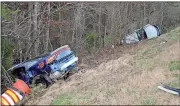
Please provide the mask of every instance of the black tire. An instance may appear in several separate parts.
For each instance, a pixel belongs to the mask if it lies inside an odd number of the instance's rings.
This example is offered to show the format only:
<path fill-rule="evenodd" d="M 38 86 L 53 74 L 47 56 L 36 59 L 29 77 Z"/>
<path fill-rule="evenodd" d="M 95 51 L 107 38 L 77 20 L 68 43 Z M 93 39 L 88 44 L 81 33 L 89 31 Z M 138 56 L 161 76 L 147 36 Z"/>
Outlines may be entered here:
<path fill-rule="evenodd" d="M 41 75 L 40 77 L 42 84 L 45 84 L 46 86 L 46 88 L 53 84 L 53 82 L 50 77 L 46 74 Z"/>
<path fill-rule="evenodd" d="M 36 79 L 34 83 L 32 84 L 35 84 L 37 86 L 41 85 L 43 89 L 44 88 L 47 88 L 47 84 L 45 80 L 41 75 L 40 78 Z"/>
<path fill-rule="evenodd" d="M 69 77 L 69 73 L 69 72 L 65 74 L 67 75 L 64 75 L 63 79 L 65 80 Z"/>

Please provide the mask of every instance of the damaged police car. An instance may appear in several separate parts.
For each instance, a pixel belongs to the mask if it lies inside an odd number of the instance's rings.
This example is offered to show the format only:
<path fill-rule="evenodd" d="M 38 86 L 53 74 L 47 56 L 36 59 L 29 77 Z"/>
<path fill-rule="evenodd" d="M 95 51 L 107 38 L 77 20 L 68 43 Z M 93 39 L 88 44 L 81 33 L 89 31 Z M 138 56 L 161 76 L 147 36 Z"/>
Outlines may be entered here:
<path fill-rule="evenodd" d="M 74 52 L 72 51 L 68 45 L 65 45 L 45 55 L 40 56 L 26 61 L 18 64 L 7 70 L 16 78 L 20 79 L 27 83 L 28 85 L 32 84 L 32 80 L 36 80 L 36 82 L 40 82 L 46 85 L 46 87 L 47 87 L 53 83 L 55 79 L 64 78 L 65 80 L 68 76 L 69 72 L 74 71 L 78 71 L 76 70 L 72 70 L 77 66 L 78 58 L 79 57 L 76 57 Z"/>

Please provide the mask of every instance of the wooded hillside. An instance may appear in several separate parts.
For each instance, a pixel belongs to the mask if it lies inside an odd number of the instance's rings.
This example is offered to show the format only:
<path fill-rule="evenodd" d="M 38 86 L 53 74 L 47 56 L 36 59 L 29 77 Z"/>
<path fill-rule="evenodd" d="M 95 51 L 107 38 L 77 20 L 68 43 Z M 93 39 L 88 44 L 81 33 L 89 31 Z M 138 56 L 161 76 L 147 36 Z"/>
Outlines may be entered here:
<path fill-rule="evenodd" d="M 180 3 L 174 2 L 1 2 L 1 52 L 2 66 L 1 70 L 7 70 L 16 61 L 20 62 L 48 52 L 53 50 L 61 46 L 65 45 L 69 45 L 76 53 L 81 59 L 81 56 L 92 54 L 101 49 L 112 45 L 120 45 L 121 38 L 128 33 L 147 24 L 152 24 L 157 25 L 161 28 L 161 32 L 164 33 L 180 25 Z"/>

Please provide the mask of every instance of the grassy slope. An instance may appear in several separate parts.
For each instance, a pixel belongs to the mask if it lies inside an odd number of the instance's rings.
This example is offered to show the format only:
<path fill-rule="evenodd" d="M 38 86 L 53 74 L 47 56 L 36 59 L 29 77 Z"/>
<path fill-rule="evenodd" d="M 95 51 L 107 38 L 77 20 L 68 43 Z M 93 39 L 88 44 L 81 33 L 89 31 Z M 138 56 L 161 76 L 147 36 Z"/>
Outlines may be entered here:
<path fill-rule="evenodd" d="M 59 81 L 51 87 L 49 89 L 45 94 L 36 100 L 32 100 L 29 104 L 51 104 L 55 105 L 58 104 L 60 105 L 83 104 L 132 104 L 155 105 L 153 104 L 166 105 L 171 104 L 180 105 L 179 97 L 160 91 L 157 87 L 161 82 L 168 84 L 171 86 L 180 88 L 180 68 L 180 61 L 180 27 L 172 31 L 159 37 L 160 38 L 145 41 L 141 42 L 134 48 L 129 48 L 128 52 L 117 59 L 102 63 L 97 67 L 91 69 L 87 69 L 85 73 L 80 72 L 75 74 L 76 75 L 71 76 L 70 81 L 66 82 Z M 161 42 L 168 41 L 165 43 Z"/>

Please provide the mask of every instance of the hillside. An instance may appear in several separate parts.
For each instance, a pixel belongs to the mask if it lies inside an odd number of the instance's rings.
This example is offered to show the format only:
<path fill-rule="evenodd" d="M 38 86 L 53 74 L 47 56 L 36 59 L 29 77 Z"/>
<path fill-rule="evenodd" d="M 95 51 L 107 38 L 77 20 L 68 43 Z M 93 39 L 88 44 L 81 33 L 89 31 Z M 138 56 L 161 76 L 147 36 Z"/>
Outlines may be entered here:
<path fill-rule="evenodd" d="M 85 62 L 80 64 L 80 71 L 77 73 L 70 76 L 68 80 L 65 81 L 59 80 L 47 90 L 39 88 L 40 87 L 33 88 L 32 93 L 29 100 L 26 104 L 30 105 L 36 104 L 40 105 L 45 104 L 62 104 L 60 105 L 69 104 L 69 105 L 74 104 L 86 105 L 93 104 L 107 104 L 111 105 L 122 104 L 128 105 L 129 104 L 138 105 L 136 104 L 149 105 L 180 105 L 180 101 L 179 97 L 175 96 L 159 90 L 157 87 L 161 82 L 167 84 L 171 86 L 180 88 L 180 76 L 179 69 L 172 65 L 173 63 L 177 63 L 179 67 L 180 55 L 180 27 L 173 30 L 168 33 L 161 35 L 158 39 L 147 40 L 139 43 L 135 45 L 126 45 L 122 47 L 116 47 L 116 45 L 114 49 L 108 49 L 113 52 L 102 55 L 98 57 L 91 58 L 91 61 L 97 61 L 90 65 Z"/>

